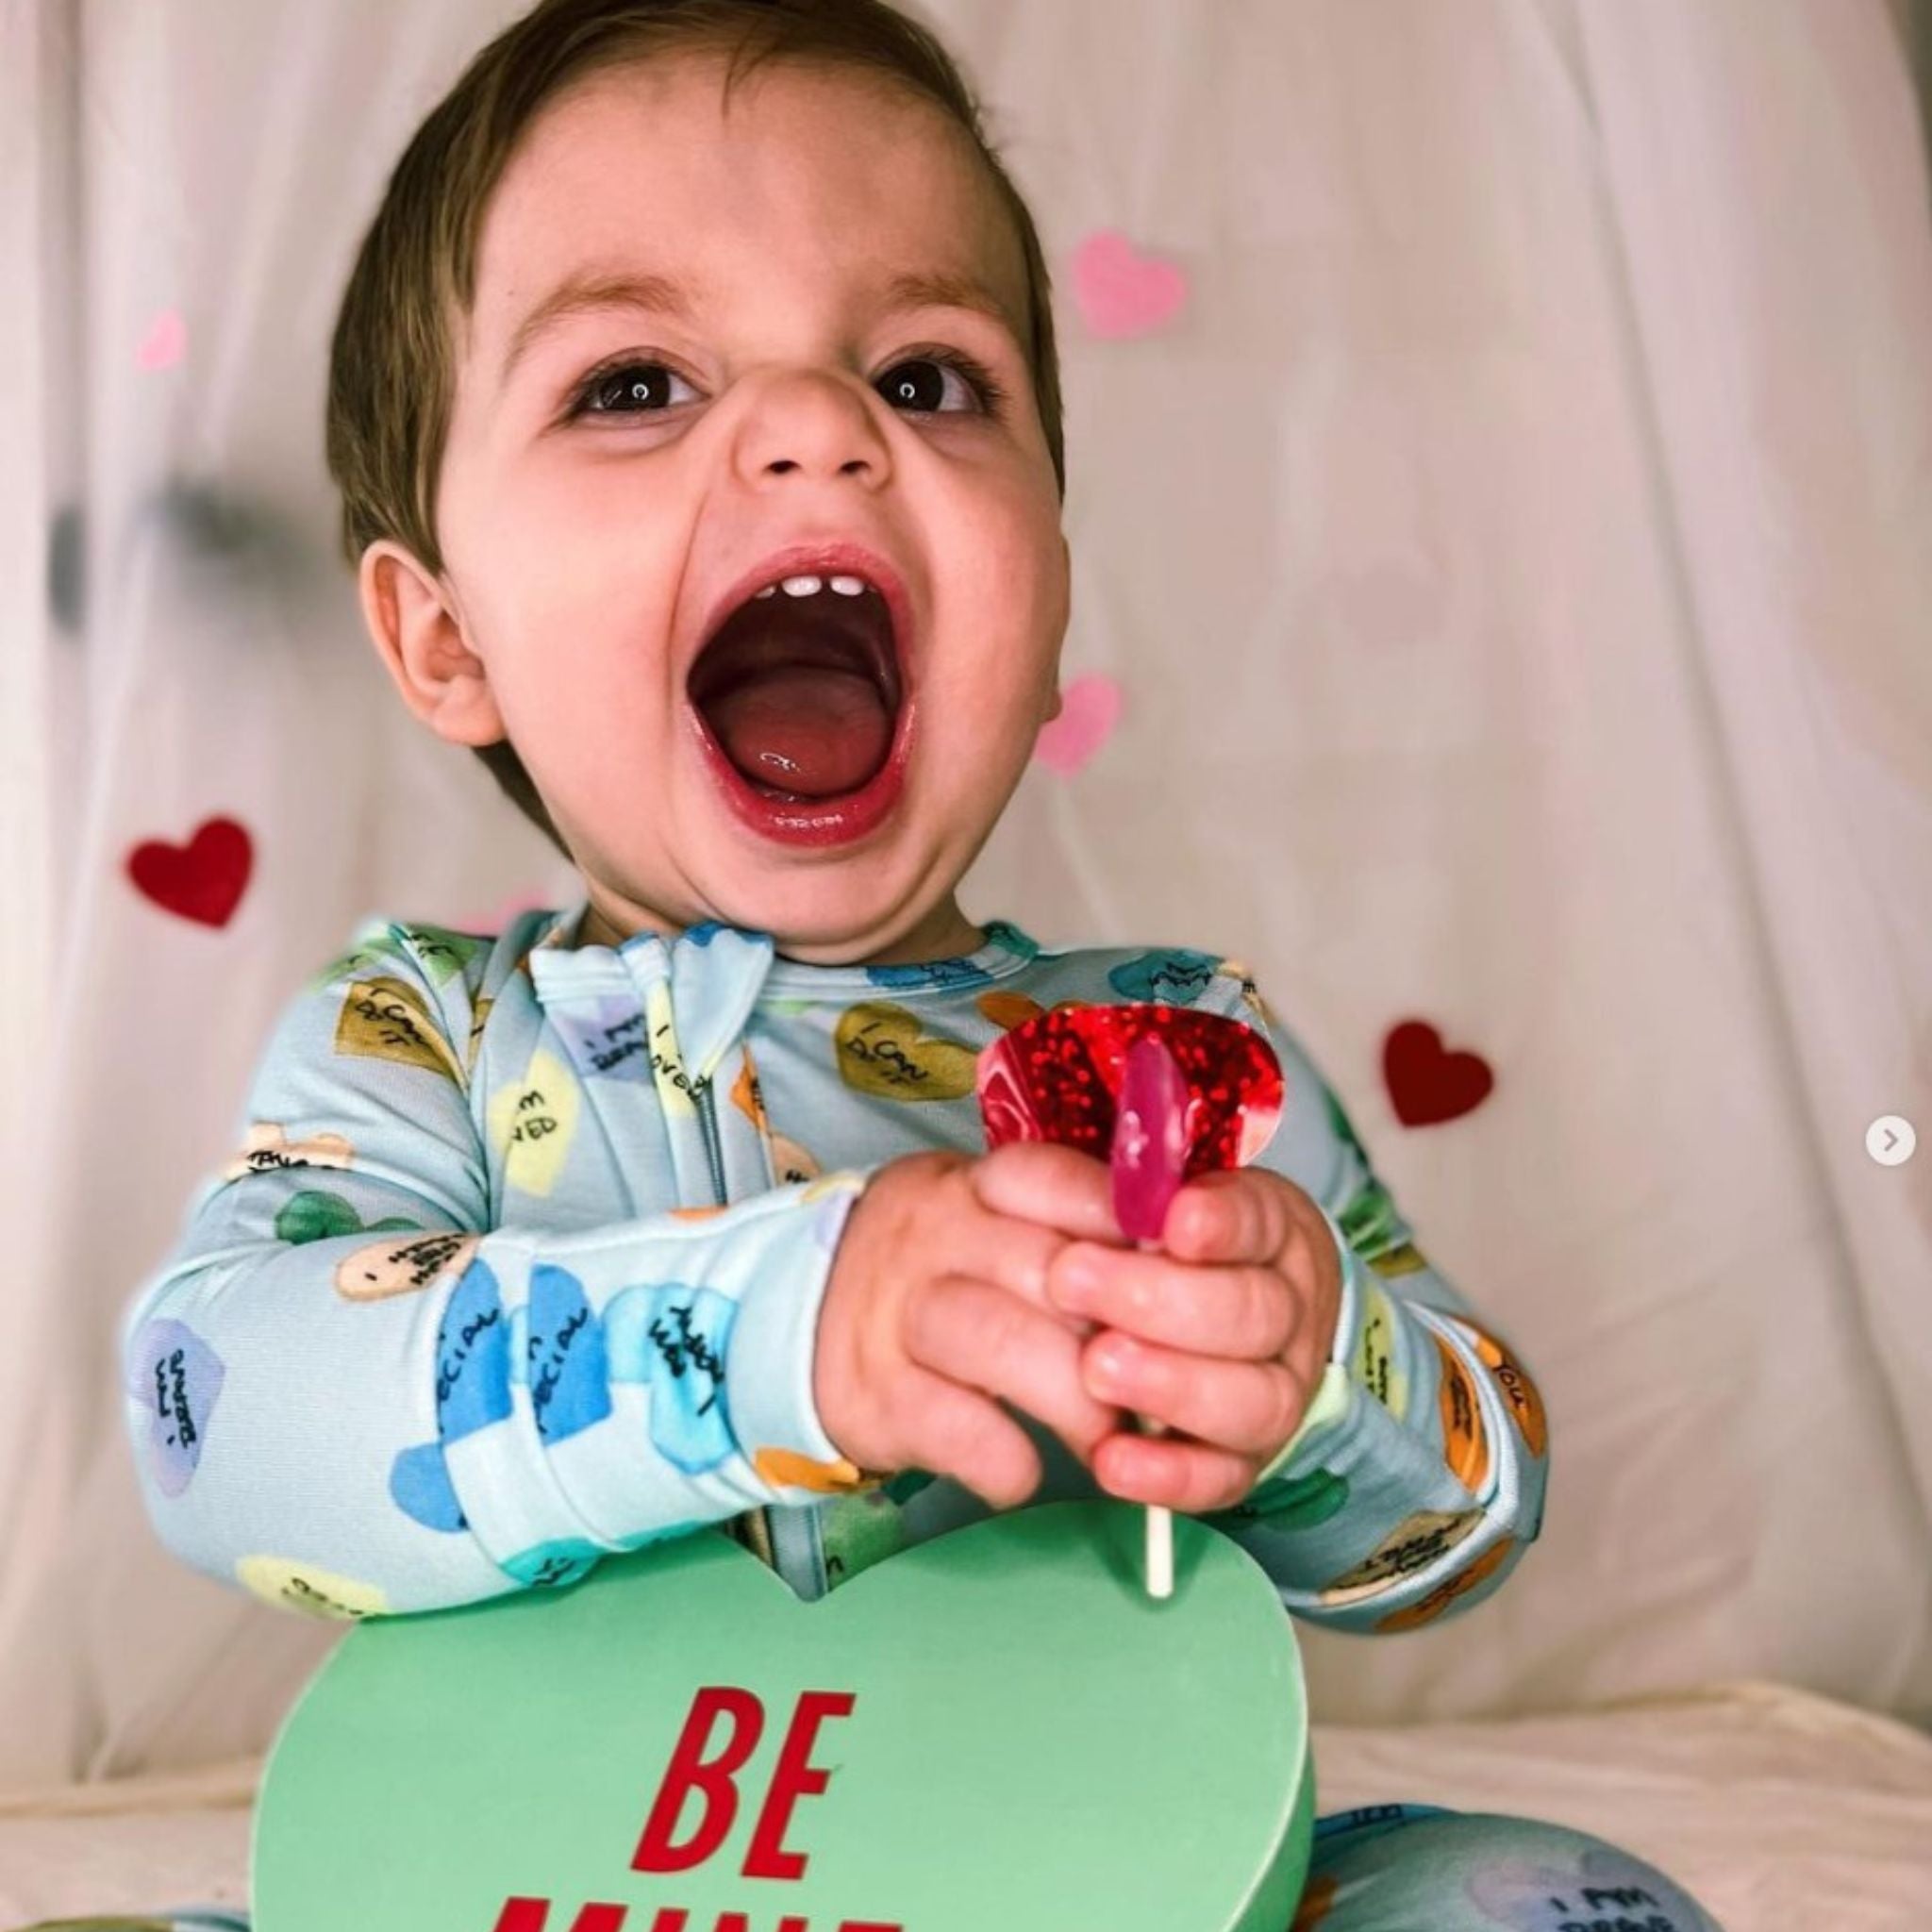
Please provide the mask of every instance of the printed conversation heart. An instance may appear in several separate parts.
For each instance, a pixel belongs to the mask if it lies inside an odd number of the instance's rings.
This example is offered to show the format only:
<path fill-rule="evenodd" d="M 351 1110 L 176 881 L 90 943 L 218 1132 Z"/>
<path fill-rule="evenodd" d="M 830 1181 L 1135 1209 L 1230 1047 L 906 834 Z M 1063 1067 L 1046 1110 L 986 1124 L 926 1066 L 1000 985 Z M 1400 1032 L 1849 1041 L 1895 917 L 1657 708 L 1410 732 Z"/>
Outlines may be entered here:
<path fill-rule="evenodd" d="M 1061 713 L 1040 728 L 1033 756 L 1065 778 L 1079 772 L 1109 740 L 1124 707 L 1123 693 L 1116 680 L 1103 674 L 1089 674 L 1074 679 L 1063 690 Z"/>
<path fill-rule="evenodd" d="M 449 1275 L 462 1275 L 483 1237 L 451 1230 L 419 1231 L 414 1241 L 378 1242 L 354 1251 L 339 1262 L 332 1279 L 337 1292 L 348 1300 L 364 1302 L 385 1300 L 399 1294 L 418 1291 Z M 414 1227 L 414 1224 L 397 1222 L 398 1229 Z M 375 1231 L 386 1224 L 376 1224 L 369 1231 Z"/>
<path fill-rule="evenodd" d="M 1031 997 L 1021 993 L 995 991 L 978 996 L 975 1005 L 984 1017 L 1005 1029 L 1010 1029 L 1041 1016 L 1046 1009 Z M 1076 998 L 1057 1002 L 1054 1010 L 1075 1010 L 1091 1003 Z"/>
<path fill-rule="evenodd" d="M 461 975 L 468 964 L 489 949 L 489 941 L 445 927 L 418 923 L 397 928 L 436 987 L 441 988 Z"/>
<path fill-rule="evenodd" d="M 226 924 L 246 890 L 253 865 L 253 843 L 244 826 L 230 818 L 215 817 L 201 824 L 185 847 L 159 841 L 147 841 L 135 847 L 126 859 L 126 871 L 138 890 L 155 905 L 182 918 L 218 928 Z"/>
<path fill-rule="evenodd" d="M 258 1553 L 237 1559 L 236 1579 L 254 1595 L 273 1607 L 325 1621 L 348 1621 L 389 1613 L 388 1598 L 380 1588 L 325 1570 L 315 1564 Z"/>
<path fill-rule="evenodd" d="M 338 1054 L 382 1058 L 441 1074 L 459 1083 L 461 1076 L 446 1037 L 431 1016 L 422 995 L 405 981 L 384 974 L 354 982 L 343 993 L 333 1045 Z"/>
<path fill-rule="evenodd" d="M 1501 1932 L 1568 1932 L 1576 1925 L 1633 1926 L 1648 1932 L 1692 1932 L 1708 1923 L 1706 1916 L 1686 1894 L 1660 1874 L 1614 1848 L 1591 1846 L 1563 1857 L 1559 1864 L 1539 1864 L 1518 1857 L 1490 1863 L 1472 1874 L 1465 1886 L 1471 1899 Z M 1413 1828 L 1430 1829 L 1429 1820 Z"/>
<path fill-rule="evenodd" d="M 1076 300 L 1089 333 L 1102 339 L 1125 339 L 1148 334 L 1170 321 L 1184 306 L 1188 292 L 1187 277 L 1178 266 L 1140 251 L 1123 233 L 1103 229 L 1086 239 L 1074 252 L 1073 266 Z"/>
<path fill-rule="evenodd" d="M 718 1468 L 731 1454 L 735 1444 L 724 1381 L 724 1363 L 739 1303 L 712 1290 L 675 1282 L 624 1290 L 611 1299 L 604 1323 L 611 1382 L 642 1384 L 647 1390 L 651 1445 L 668 1461 L 690 1475 Z M 606 1402 L 599 1376 L 595 1392 Z"/>
<path fill-rule="evenodd" d="M 292 1245 L 359 1232 L 378 1233 L 406 1230 L 421 1231 L 421 1224 L 403 1217 L 390 1217 L 365 1224 L 355 1206 L 339 1195 L 321 1191 L 305 1191 L 291 1197 L 275 1215 L 275 1237 Z"/>
<path fill-rule="evenodd" d="M 1212 955 L 1185 948 L 1156 948 L 1108 972 L 1108 984 L 1126 1000 L 1190 1006 L 1208 989 L 1217 971 L 1230 971 L 1230 965 Z"/>
<path fill-rule="evenodd" d="M 776 1486 L 799 1486 L 819 1493 L 837 1493 L 874 1486 L 877 1479 L 866 1475 L 843 1457 L 836 1462 L 824 1462 L 784 1448 L 765 1447 L 755 1450 L 752 1462 L 761 1477 Z"/>
<path fill-rule="evenodd" d="M 581 1089 L 567 1065 L 541 1048 L 533 1055 L 525 1082 L 498 1090 L 488 1103 L 487 1117 L 492 1143 L 504 1150 L 506 1185 L 528 1194 L 542 1196 L 551 1192 L 573 1143 L 582 1108 Z"/>
<path fill-rule="evenodd" d="M 974 1050 L 958 1042 L 924 1033 L 919 1017 L 908 1008 L 891 1002 L 862 1002 L 841 1012 L 836 1030 L 838 1066 L 843 1083 L 858 1091 L 906 1102 L 956 1099 L 974 1092 L 975 1057 Z"/>
<path fill-rule="evenodd" d="M 258 1122 L 251 1124 L 244 1148 L 221 1170 L 225 1178 L 235 1179 L 250 1174 L 308 1166 L 345 1169 L 354 1165 L 354 1146 L 342 1136 L 328 1130 L 315 1132 L 300 1141 L 291 1142 L 281 1123 Z"/>
<path fill-rule="evenodd" d="M 1003 991 L 979 994 L 974 1004 L 984 1016 L 1004 1029 L 1009 1029 L 1040 1016 L 1047 1009 L 1028 995 Z"/>
<path fill-rule="evenodd" d="M 468 1529 L 447 1458 L 468 1439 L 507 1420 L 514 1412 L 511 1390 L 513 1353 L 508 1318 L 493 1271 L 480 1259 L 471 1258 L 448 1297 L 438 1328 L 435 1386 L 438 1439 L 408 1447 L 394 1457 L 390 1476 L 390 1497 L 404 1513 L 426 1527 L 453 1534 Z"/>
<path fill-rule="evenodd" d="M 161 1491 L 172 1498 L 185 1491 L 196 1470 L 225 1375 L 224 1364 L 211 1347 L 181 1322 L 164 1318 L 147 1323 L 130 1352 L 130 1394 L 150 1412 L 147 1441 L 149 1466 Z"/>
<path fill-rule="evenodd" d="M 770 1140 L 770 1158 L 775 1185 L 785 1185 L 817 1178 L 823 1172 L 822 1165 L 808 1148 L 786 1135 L 774 1131 Z"/>
<path fill-rule="evenodd" d="M 446 1611 L 367 1620 L 347 1630 L 282 1725 L 264 1770 L 254 1840 L 253 1903 L 263 1932 L 415 1932 L 431 1925 L 467 1932 L 1065 1932 L 1069 1924 L 1126 1932 L 1278 1932 L 1292 1920 L 1307 1868 L 1314 1797 L 1304 1688 L 1294 1631 L 1267 1575 L 1240 1546 L 1193 1517 L 1175 1518 L 1176 1593 L 1157 1603 L 1141 1587 L 1141 1511 L 1126 1503 L 1057 1503 L 1005 1513 L 889 1555 L 810 1604 L 726 1536 L 701 1530 L 603 1561 L 566 1591 L 524 1591 Z"/>
<path fill-rule="evenodd" d="M 1396 1114 L 1405 1125 L 1440 1124 L 1470 1113 L 1489 1095 L 1495 1081 L 1490 1065 L 1474 1052 L 1446 1050 L 1436 1027 L 1414 1020 L 1398 1024 L 1388 1033 L 1383 1049 L 1384 1080 Z"/>

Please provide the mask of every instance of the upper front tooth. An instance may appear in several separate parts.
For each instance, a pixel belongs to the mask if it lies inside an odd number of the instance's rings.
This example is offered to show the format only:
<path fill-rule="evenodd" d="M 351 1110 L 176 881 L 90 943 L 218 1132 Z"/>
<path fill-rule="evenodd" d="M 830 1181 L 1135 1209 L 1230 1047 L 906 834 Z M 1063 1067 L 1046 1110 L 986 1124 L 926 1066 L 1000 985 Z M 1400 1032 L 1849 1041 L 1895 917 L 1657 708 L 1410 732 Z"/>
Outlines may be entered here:
<path fill-rule="evenodd" d="M 818 575 L 797 575 L 782 579 L 782 587 L 788 595 L 794 597 L 803 597 L 818 593 L 823 587 L 823 581 Z"/>
<path fill-rule="evenodd" d="M 832 591 L 843 596 L 856 597 L 863 594 L 866 588 L 863 578 L 848 575 L 835 575 L 829 579 L 829 586 Z"/>

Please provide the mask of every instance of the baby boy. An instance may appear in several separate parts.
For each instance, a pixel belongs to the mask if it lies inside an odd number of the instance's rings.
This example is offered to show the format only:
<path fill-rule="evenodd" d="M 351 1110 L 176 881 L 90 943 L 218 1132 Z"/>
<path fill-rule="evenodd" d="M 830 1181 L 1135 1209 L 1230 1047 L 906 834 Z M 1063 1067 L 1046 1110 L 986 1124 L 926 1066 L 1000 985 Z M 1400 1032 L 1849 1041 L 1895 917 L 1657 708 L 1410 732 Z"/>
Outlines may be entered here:
<path fill-rule="evenodd" d="M 1411 1630 L 1497 1588 L 1541 1524 L 1546 1419 L 1530 1377 L 1420 1252 L 1319 1073 L 1236 961 L 1178 946 L 1048 950 L 1008 921 L 969 919 L 955 895 L 1053 716 L 1070 596 L 1060 409 L 1048 282 L 1038 235 L 939 42 L 880 0 L 550 0 L 486 48 L 409 144 L 355 266 L 333 345 L 327 445 L 368 630 L 403 702 L 440 739 L 474 749 L 582 875 L 582 901 L 485 937 L 378 919 L 291 1002 L 267 1048 L 230 1158 L 194 1200 L 179 1245 L 127 1311 L 128 1420 L 154 1523 L 183 1559 L 276 1603 L 341 1619 L 419 1611 L 577 1579 L 608 1554 L 723 1524 L 810 1597 L 910 1543 L 1035 1497 L 1102 1494 L 1208 1515 L 1259 1560 L 1294 1614 L 1348 1631 Z M 982 1047 L 1048 1008 L 1131 999 L 1195 1006 L 1264 1030 L 1287 1074 L 1283 1124 L 1258 1163 L 1183 1189 L 1155 1255 L 1123 1241 L 1101 1162 L 1060 1146 L 984 1147 L 973 1072 Z M 1498 1870 L 1584 1874 L 1650 1898 L 1645 1932 L 1691 1932 L 1709 1922 L 1648 1866 L 1557 1827 L 1391 1805 L 1324 1820 L 1300 1925 L 1490 1927 Z"/>

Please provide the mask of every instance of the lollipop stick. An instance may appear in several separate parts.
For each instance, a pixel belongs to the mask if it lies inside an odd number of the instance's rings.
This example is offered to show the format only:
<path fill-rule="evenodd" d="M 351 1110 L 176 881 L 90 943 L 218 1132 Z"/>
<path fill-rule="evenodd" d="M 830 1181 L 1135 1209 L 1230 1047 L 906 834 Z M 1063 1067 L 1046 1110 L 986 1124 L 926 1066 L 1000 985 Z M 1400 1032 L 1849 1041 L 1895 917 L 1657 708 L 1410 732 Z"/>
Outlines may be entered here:
<path fill-rule="evenodd" d="M 1164 1507 L 1148 1506 L 1146 1521 L 1145 1575 L 1148 1594 L 1157 1601 L 1171 1598 L 1174 1587 L 1173 1525 L 1172 1510 Z M 1149 1434 L 1165 1434 L 1165 1428 L 1157 1423 L 1148 1429 Z"/>
<path fill-rule="evenodd" d="M 1144 1565 L 1145 1586 L 1149 1596 L 1160 1601 L 1172 1596 L 1174 1585 L 1173 1535 L 1173 1513 L 1167 1507 L 1148 1506 L 1146 1511 Z M 1142 1417 L 1137 1418 L 1141 1434 L 1158 1438 L 1168 1433 L 1165 1424 Z M 1158 1251 L 1158 1242 L 1141 1241 L 1139 1247 Z"/>
<path fill-rule="evenodd" d="M 1123 1232 L 1134 1238 L 1141 1252 L 1161 1252 L 1160 1236 L 1169 1204 L 1183 1181 L 1188 1145 L 1186 1119 L 1189 1095 L 1185 1079 L 1164 1043 L 1150 1036 L 1138 1041 L 1128 1053 L 1110 1158 L 1115 1212 Z M 1144 1569 L 1147 1593 L 1158 1600 L 1172 1596 L 1174 1586 L 1172 1510 L 1152 1505 L 1147 1506 Z M 1163 1424 L 1137 1417 L 1141 1434 L 1158 1437 L 1168 1433 Z"/>

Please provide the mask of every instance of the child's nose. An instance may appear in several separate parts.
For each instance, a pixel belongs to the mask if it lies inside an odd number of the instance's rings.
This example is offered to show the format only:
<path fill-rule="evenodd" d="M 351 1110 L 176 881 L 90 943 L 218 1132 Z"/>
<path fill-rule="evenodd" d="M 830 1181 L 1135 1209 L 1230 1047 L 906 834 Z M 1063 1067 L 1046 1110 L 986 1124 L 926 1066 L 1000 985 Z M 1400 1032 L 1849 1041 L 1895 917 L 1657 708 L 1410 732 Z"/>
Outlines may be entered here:
<path fill-rule="evenodd" d="M 796 369 L 770 375 L 748 403 L 736 432 L 736 456 L 746 483 L 760 481 L 767 475 L 801 473 L 824 477 L 848 475 L 881 483 L 890 475 L 891 457 L 867 391 L 854 380 L 823 369 Z"/>

